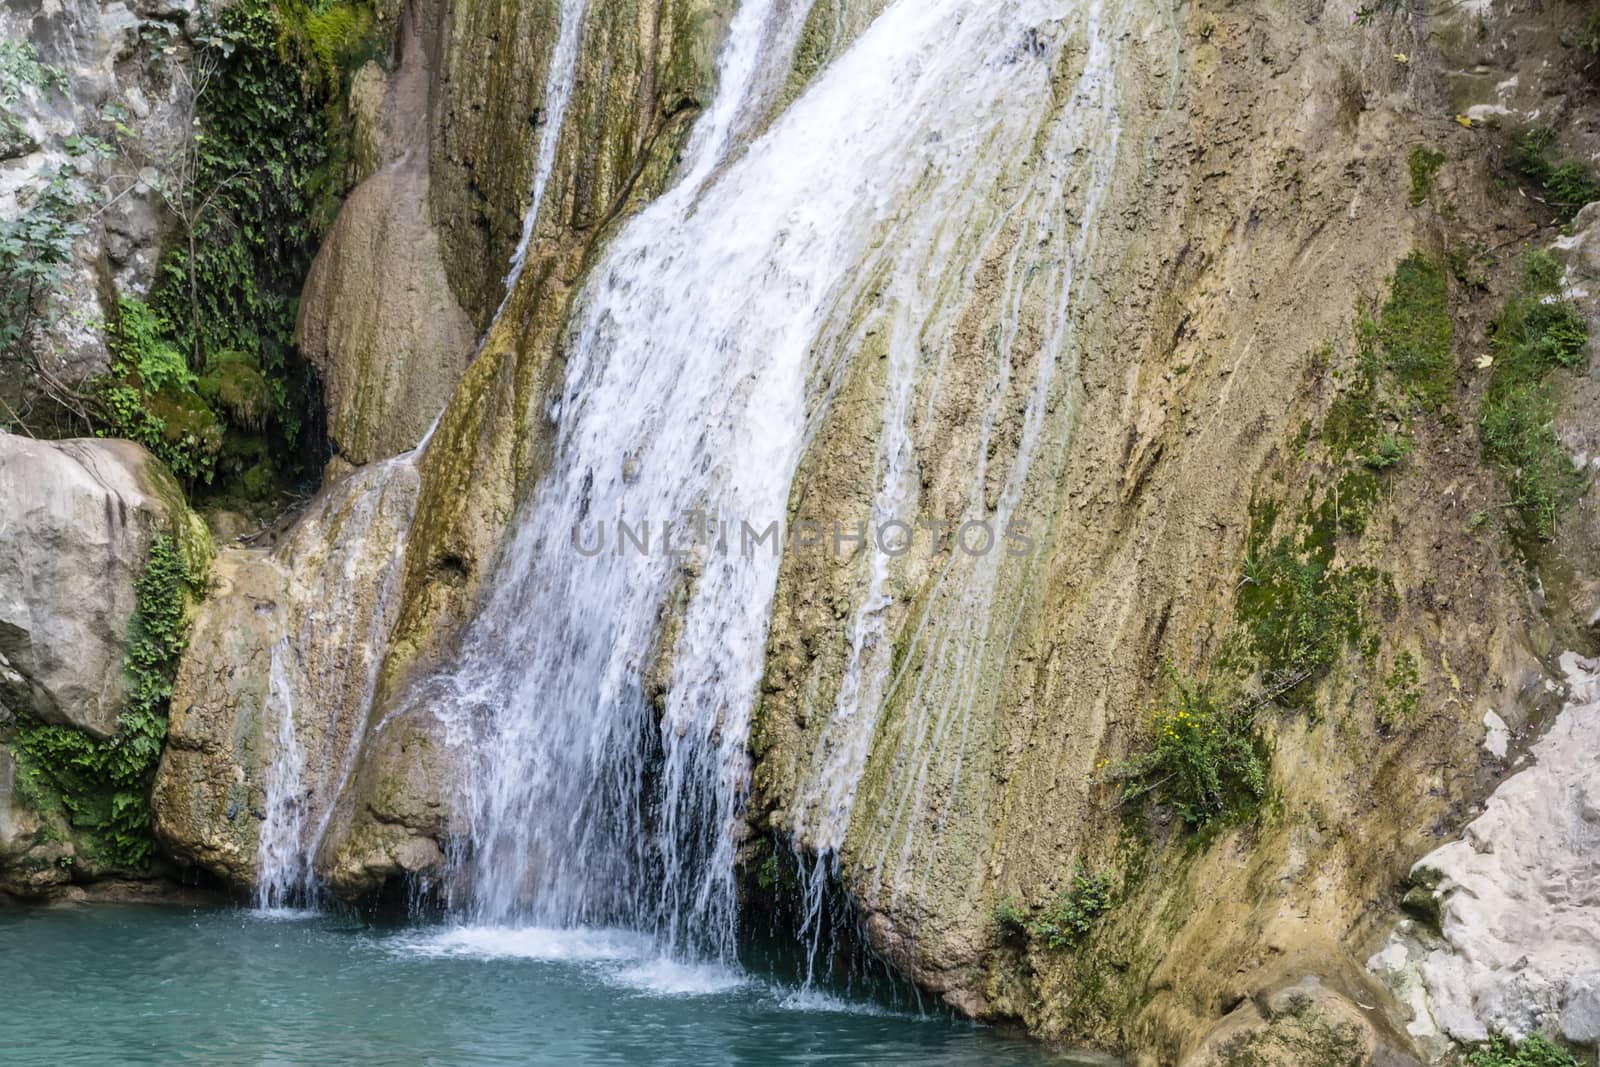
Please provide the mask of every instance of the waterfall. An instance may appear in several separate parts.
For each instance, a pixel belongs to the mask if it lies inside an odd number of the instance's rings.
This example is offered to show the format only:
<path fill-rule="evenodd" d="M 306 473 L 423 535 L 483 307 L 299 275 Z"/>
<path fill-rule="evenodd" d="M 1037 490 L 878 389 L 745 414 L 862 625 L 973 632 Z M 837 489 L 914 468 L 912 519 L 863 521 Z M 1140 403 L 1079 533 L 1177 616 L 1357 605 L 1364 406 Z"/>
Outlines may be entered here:
<path fill-rule="evenodd" d="M 522 274 L 549 180 L 553 171 L 562 127 L 575 82 L 581 42 L 581 27 L 585 11 L 585 0 L 561 0 L 558 17 L 559 28 L 549 67 L 544 100 L 544 121 L 541 127 L 533 180 L 519 241 L 510 260 L 504 296 L 494 316 L 497 320 Z"/>
<path fill-rule="evenodd" d="M 277 712 L 276 753 L 267 773 L 264 810 L 258 845 L 258 877 L 255 892 L 256 907 L 267 909 L 287 908 L 306 895 L 311 884 L 310 858 L 305 843 L 305 806 L 303 792 L 305 754 L 299 743 L 294 720 L 294 689 L 285 672 L 284 660 L 290 653 L 288 638 L 282 638 L 274 646 L 270 654 L 268 707 Z"/>
<path fill-rule="evenodd" d="M 983 523 L 992 530 L 1028 529 L 1032 553 L 951 554 L 930 577 L 920 616 L 897 615 L 895 560 L 881 551 L 869 557 L 865 588 L 850 619 L 844 676 L 787 816 L 792 841 L 801 857 L 805 905 L 802 934 L 811 941 L 813 965 L 825 922 L 823 895 L 849 835 L 869 875 L 916 898 L 925 884 L 964 769 L 974 712 L 987 703 L 991 711 L 1055 502 L 1070 424 L 1075 352 L 1071 311 L 1111 180 L 1119 133 L 1114 42 L 1125 33 L 1122 15 L 1093 2 L 1075 5 L 1063 20 L 1029 42 L 1035 49 L 1052 49 L 1075 34 L 1086 50 L 1062 107 L 1007 112 L 987 135 L 981 161 L 971 173 L 942 175 L 937 190 L 900 222 L 885 248 L 924 269 L 893 273 L 882 298 L 889 360 L 871 525 L 922 513 L 914 425 L 936 425 L 933 410 L 963 304 L 948 295 L 970 293 L 987 252 L 1005 251 L 993 363 L 964 511 L 952 524 Z M 990 462 L 1004 403 L 1018 390 L 1026 397 L 1015 454 L 1007 465 Z M 874 754 L 886 767 L 885 803 L 854 826 L 857 788 Z M 892 703 L 904 713 L 897 734 L 881 734 L 882 716 Z M 1050 92 L 1042 71 L 1031 91 L 1038 100 Z M 905 634 L 898 668 L 892 663 L 895 634 Z M 1012 381 L 1013 372 L 1031 370 L 1031 380 Z"/>
<path fill-rule="evenodd" d="M 882 296 L 912 352 L 951 259 L 971 250 L 966 214 L 990 229 L 1025 209 L 1031 236 L 1046 247 L 1015 269 L 1034 285 L 1035 258 L 1066 300 L 1072 234 L 1041 202 L 1080 164 L 1055 152 L 1099 152 L 1108 146 L 1076 120 L 1048 138 L 1051 154 L 1016 210 L 990 204 L 1012 194 L 995 186 L 1031 148 L 1065 34 L 1049 28 L 1065 18 L 1103 49 L 1097 8 L 1068 0 L 901 0 L 888 8 L 743 154 L 731 151 L 772 85 L 781 84 L 807 5 L 749 0 L 738 9 L 719 59 L 719 96 L 697 125 L 677 184 L 619 232 L 577 296 L 566 336 L 566 378 L 548 413 L 557 428 L 549 467 L 519 513 L 495 580 L 450 672 L 433 682 L 464 762 L 463 802 L 472 833 L 459 861 L 470 921 L 544 925 L 621 924 L 652 934 L 664 953 L 732 960 L 735 913 L 733 863 L 748 782 L 747 733 L 779 565 L 776 552 L 742 543 L 743 523 L 758 531 L 786 518 L 791 478 L 844 359 L 837 341 L 887 277 L 891 291 Z M 914 360 L 898 355 L 890 422 L 910 411 Z M 855 720 L 867 722 L 882 694 L 862 665 Z M 1095 64 L 1082 106 L 1106 107 L 1103 64 Z M 881 459 L 886 484 L 903 482 L 905 457 L 899 445 Z M 1038 390 L 1048 394 L 1059 370 L 1052 362 Z"/>
<path fill-rule="evenodd" d="M 365 467 L 320 500 L 297 525 L 286 547 L 286 571 L 300 587 L 274 607 L 277 639 L 271 650 L 264 714 L 273 720 L 274 758 L 265 771 L 263 815 L 258 839 L 256 905 L 265 909 L 314 904 L 317 890 L 312 864 L 332 821 L 335 805 L 357 768 L 367 719 L 396 612 L 398 590 L 417 485 L 416 452 Z M 299 605 L 298 626 L 291 620 L 285 604 Z"/>

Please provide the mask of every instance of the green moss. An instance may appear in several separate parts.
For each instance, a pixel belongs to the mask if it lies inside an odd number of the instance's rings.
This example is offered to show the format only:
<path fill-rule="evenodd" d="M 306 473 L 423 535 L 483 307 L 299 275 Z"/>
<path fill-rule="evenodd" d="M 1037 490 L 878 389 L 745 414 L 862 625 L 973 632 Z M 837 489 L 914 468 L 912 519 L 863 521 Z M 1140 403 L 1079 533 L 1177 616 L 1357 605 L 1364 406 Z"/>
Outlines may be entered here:
<path fill-rule="evenodd" d="M 1443 269 L 1420 253 L 1413 253 L 1398 263 L 1389 294 L 1376 329 L 1384 368 L 1418 400 L 1431 409 L 1442 408 L 1449 400 L 1453 386 L 1454 368 L 1451 350 L 1453 326 L 1449 311 L 1447 281 Z"/>
<path fill-rule="evenodd" d="M 1387 730 L 1411 722 L 1415 717 L 1420 705 L 1421 691 L 1419 666 L 1413 653 L 1405 651 L 1398 656 L 1378 698 L 1376 710 L 1379 725 Z"/>
<path fill-rule="evenodd" d="M 1516 534 L 1523 540 L 1545 540 L 1552 537 L 1561 514 L 1581 493 L 1586 481 L 1568 456 L 1555 432 L 1556 399 L 1548 377 L 1555 369 L 1581 367 L 1587 356 L 1588 332 L 1584 319 L 1571 303 L 1548 299 L 1549 289 L 1560 281 L 1540 259 L 1525 261 L 1523 292 L 1509 300 L 1493 324 L 1493 369 L 1480 414 L 1480 435 L 1486 458 L 1499 467 L 1507 483 L 1517 517 Z"/>
<path fill-rule="evenodd" d="M 1410 179 L 1409 203 L 1413 206 L 1419 206 L 1427 200 L 1435 175 L 1446 159 L 1442 153 L 1420 146 L 1412 148 L 1407 160 Z"/>
<path fill-rule="evenodd" d="M 1236 604 L 1236 616 L 1242 628 L 1250 662 L 1274 689 L 1283 688 L 1278 699 L 1289 707 L 1308 706 L 1317 681 L 1337 662 L 1346 647 L 1359 646 L 1362 633 L 1362 602 L 1386 577 L 1369 567 L 1335 568 L 1339 533 L 1360 535 L 1377 495 L 1377 480 L 1372 474 L 1351 472 L 1314 507 L 1306 509 L 1294 531 L 1273 537 L 1276 509 L 1269 506 L 1253 507 L 1251 539 Z"/>
<path fill-rule="evenodd" d="M 130 695 L 114 737 L 102 740 L 82 730 L 30 720 L 20 723 L 11 741 L 22 795 L 40 811 L 63 814 L 84 854 L 123 869 L 140 870 L 147 866 L 153 852 L 148 788 L 166 736 L 166 712 L 179 657 L 187 639 L 189 594 L 200 587 L 204 577 L 190 570 L 184 553 L 172 538 L 156 537 L 144 571 L 136 585 L 137 606 L 131 621 L 125 664 Z"/>

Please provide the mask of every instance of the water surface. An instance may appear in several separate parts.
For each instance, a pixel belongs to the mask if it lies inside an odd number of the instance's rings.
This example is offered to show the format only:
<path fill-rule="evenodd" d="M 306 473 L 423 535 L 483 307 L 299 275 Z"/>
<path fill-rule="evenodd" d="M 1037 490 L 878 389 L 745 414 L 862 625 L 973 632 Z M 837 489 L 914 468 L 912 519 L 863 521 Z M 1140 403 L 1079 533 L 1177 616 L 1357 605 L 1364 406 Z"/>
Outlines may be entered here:
<path fill-rule="evenodd" d="M 1052 1052 L 1022 1038 L 933 1014 L 804 992 L 724 968 L 664 963 L 637 936 L 624 931 L 422 927 L 381 928 L 334 916 L 212 908 L 90 906 L 0 911 L 0 987 L 6 991 L 6 1063 L 407 1064 L 887 1064 L 1080 1064 L 1088 1061 Z"/>

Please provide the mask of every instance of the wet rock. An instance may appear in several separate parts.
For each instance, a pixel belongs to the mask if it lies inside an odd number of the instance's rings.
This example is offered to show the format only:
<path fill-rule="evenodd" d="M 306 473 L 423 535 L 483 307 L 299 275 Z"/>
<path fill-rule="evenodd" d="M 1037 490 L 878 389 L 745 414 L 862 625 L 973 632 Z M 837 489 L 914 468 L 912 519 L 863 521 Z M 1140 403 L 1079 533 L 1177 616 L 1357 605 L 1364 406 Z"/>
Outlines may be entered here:
<path fill-rule="evenodd" d="M 380 664 L 400 603 L 392 594 L 414 511 L 417 487 L 415 466 L 402 458 L 362 469 L 323 493 L 272 550 L 226 549 L 214 565 L 211 593 L 198 612 L 173 690 L 167 747 L 156 776 L 152 800 L 156 833 L 168 853 L 240 886 L 256 884 L 263 831 L 299 835 L 298 849 L 314 853 L 328 813 L 350 780 L 362 745 Z M 294 735 L 302 763 L 292 782 L 275 773 L 286 726 Z M 311 813 L 294 828 L 272 819 L 288 807 Z"/>
<path fill-rule="evenodd" d="M 429 11 L 424 4 L 411 4 L 402 25 L 401 65 L 385 87 L 378 67 L 370 62 L 358 72 L 352 90 L 352 109 L 356 119 L 355 153 L 358 171 L 374 172 L 349 195 L 311 268 L 304 290 L 296 330 L 301 351 L 318 369 L 324 385 L 330 435 L 344 460 L 359 466 L 416 447 L 444 407 L 471 355 L 475 331 L 450 290 L 438 235 L 430 219 L 428 154 L 429 42 L 439 29 L 418 23 Z"/>

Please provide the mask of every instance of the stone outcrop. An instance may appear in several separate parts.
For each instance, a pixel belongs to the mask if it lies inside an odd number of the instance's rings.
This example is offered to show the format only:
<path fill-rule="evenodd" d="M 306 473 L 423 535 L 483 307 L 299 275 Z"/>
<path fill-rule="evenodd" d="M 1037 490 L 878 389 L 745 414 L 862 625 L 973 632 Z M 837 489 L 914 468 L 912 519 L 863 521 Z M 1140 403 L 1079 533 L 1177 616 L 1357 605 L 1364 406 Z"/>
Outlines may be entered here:
<path fill-rule="evenodd" d="M 356 74 L 351 107 L 357 117 L 356 164 L 376 168 L 347 198 L 309 273 L 302 298 L 296 330 L 300 350 L 322 375 L 330 436 L 342 458 L 358 466 L 416 447 L 446 403 L 471 355 L 474 339 L 471 323 L 454 299 L 443 261 L 439 236 L 429 218 L 429 105 L 444 5 L 417 2 L 407 6 L 399 34 L 400 65 L 379 96 L 376 69 L 371 63 Z"/>
<path fill-rule="evenodd" d="M 399 606 L 393 592 L 415 505 L 417 480 L 414 466 L 405 457 L 361 469 L 322 495 L 273 550 L 227 549 L 215 561 L 210 592 L 194 619 L 193 634 L 174 685 L 166 746 L 153 791 L 154 826 L 169 854 L 242 887 L 257 881 L 263 828 L 293 837 L 300 851 L 315 851 L 334 804 L 361 761 L 376 677 Z M 300 764 L 293 782 L 273 779 L 287 729 L 298 739 Z"/>
<path fill-rule="evenodd" d="M 45 298 L 45 310 L 19 351 L 0 355 L 0 398 L 26 417 L 39 393 L 43 373 L 71 388 L 110 366 L 102 324 L 114 314 L 115 293 L 143 297 L 155 280 L 157 261 L 172 224 L 160 189 L 164 171 L 173 171 L 190 134 L 193 105 L 186 73 L 195 55 L 189 37 L 198 8 L 191 0 L 158 0 L 105 4 L 92 0 L 70 0 L 66 3 L 0 10 L 0 37 L 33 45 L 40 61 L 64 71 L 62 87 L 26 87 L 16 104 L 6 109 L 24 132 L 14 143 L 0 145 L 0 217 L 17 217 L 65 167 L 70 194 L 80 202 L 99 204 L 86 218 L 61 287 Z M 118 152 L 111 158 L 75 147 L 84 135 L 118 142 Z M 119 109 L 120 133 L 105 117 L 107 107 Z M 15 365 L 24 353 L 38 364 Z"/>
<path fill-rule="evenodd" d="M 0 433 L 0 720 L 26 714 L 45 722 L 78 727 L 102 738 L 113 735 L 127 695 L 123 661 L 130 621 L 136 606 L 135 587 L 156 535 L 174 536 L 203 556 L 209 543 L 204 527 L 185 504 L 179 485 L 156 459 L 133 442 L 88 439 L 46 442 Z"/>
<path fill-rule="evenodd" d="M 1439 929 L 1408 920 L 1371 963 L 1412 1011 L 1408 1029 L 1437 1053 L 1448 1052 L 1448 1041 L 1481 1042 L 1498 1033 L 1518 1039 L 1543 1031 L 1584 1048 L 1600 1041 L 1600 779 L 1600 664 L 1568 654 L 1563 658 L 1572 697 L 1548 731 L 1526 754 L 1527 763 L 1494 791 L 1483 812 L 1466 827 L 1463 836 L 1420 859 L 1411 880 L 1432 896 Z"/>

